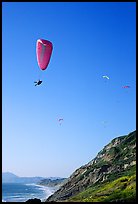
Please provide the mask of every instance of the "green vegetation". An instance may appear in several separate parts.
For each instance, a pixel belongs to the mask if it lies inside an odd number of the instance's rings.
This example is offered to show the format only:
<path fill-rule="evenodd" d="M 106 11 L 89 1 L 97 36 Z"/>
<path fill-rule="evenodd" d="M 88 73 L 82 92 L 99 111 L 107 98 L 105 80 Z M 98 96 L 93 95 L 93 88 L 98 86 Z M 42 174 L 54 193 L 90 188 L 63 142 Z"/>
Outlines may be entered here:
<path fill-rule="evenodd" d="M 136 165 L 135 165 L 131 167 L 129 167 L 127 171 L 121 171 L 117 172 L 114 174 L 110 173 L 112 174 L 109 174 L 108 179 L 108 181 L 112 181 L 116 179 L 117 178 L 119 178 L 123 176 L 131 176 L 136 174 Z"/>
<path fill-rule="evenodd" d="M 135 172 L 131 171 L 129 175 L 125 176 L 123 176 L 113 181 L 104 183 L 100 185 L 100 184 L 90 187 L 86 190 L 71 198 L 65 201 L 69 202 L 92 202 L 118 202 L 120 201 L 125 202 L 129 202 L 136 201 L 136 171 L 135 174 L 133 175 L 131 175 L 132 174 Z"/>

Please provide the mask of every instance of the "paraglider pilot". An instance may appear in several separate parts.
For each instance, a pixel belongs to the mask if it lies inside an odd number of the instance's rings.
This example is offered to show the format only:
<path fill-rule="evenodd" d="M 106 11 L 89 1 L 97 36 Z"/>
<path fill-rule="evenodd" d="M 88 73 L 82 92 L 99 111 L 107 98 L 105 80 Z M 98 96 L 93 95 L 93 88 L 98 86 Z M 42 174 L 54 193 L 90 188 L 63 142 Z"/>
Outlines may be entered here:
<path fill-rule="evenodd" d="M 39 85 L 43 82 L 40 80 L 34 82 L 36 87 L 38 85 Z"/>

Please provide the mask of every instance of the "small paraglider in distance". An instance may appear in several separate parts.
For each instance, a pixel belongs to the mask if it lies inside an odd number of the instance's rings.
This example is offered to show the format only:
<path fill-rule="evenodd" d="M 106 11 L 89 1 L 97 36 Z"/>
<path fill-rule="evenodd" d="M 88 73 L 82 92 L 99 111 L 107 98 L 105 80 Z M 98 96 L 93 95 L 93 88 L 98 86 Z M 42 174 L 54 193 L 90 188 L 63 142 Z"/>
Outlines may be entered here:
<path fill-rule="evenodd" d="M 108 79 L 109 79 L 109 77 L 105 75 L 101 77 Z"/>
<path fill-rule="evenodd" d="M 121 87 L 123 88 L 130 88 L 130 86 L 126 85 L 124 86 Z"/>
<path fill-rule="evenodd" d="M 37 80 L 39 81 L 34 81 L 35 85 L 36 86 L 41 84 L 42 82 L 42 80 Z"/>
<path fill-rule="evenodd" d="M 63 120 L 63 118 L 59 118 L 58 121 L 60 125 L 61 125 L 61 124 Z"/>
<path fill-rule="evenodd" d="M 64 119 L 60 118 L 59 121 L 62 121 Z"/>

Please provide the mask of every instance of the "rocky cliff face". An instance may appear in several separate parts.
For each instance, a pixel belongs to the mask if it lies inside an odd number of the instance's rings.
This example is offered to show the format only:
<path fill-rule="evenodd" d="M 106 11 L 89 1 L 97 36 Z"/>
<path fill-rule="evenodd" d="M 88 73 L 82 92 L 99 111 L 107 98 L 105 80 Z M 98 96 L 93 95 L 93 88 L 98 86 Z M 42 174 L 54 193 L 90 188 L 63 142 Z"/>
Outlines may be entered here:
<path fill-rule="evenodd" d="M 52 180 L 50 179 L 44 179 L 37 183 L 40 185 L 43 185 L 49 187 L 53 187 L 62 185 L 62 183 L 67 179 L 65 178 L 60 178 Z"/>
<path fill-rule="evenodd" d="M 87 188 L 96 184 L 114 180 L 115 179 L 120 177 L 123 173 L 128 171 L 132 166 L 136 165 L 136 131 L 133 132 L 125 136 L 121 136 L 114 139 L 99 152 L 96 157 L 87 164 L 81 167 L 74 172 L 66 181 L 62 187 L 58 190 L 45 201 L 51 201 L 63 201 L 81 192 Z"/>

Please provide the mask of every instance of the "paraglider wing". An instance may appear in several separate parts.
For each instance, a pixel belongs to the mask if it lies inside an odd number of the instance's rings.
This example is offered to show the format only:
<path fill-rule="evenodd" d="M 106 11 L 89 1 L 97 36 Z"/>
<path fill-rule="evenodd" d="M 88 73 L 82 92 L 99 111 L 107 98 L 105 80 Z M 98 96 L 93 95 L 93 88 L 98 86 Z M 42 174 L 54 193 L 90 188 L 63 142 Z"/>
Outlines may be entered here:
<path fill-rule="evenodd" d="M 59 119 L 59 122 L 64 119 L 61 119 L 63 118 Z"/>
<path fill-rule="evenodd" d="M 107 76 L 103 76 L 103 78 L 105 78 L 109 79 L 109 77 Z"/>
<path fill-rule="evenodd" d="M 130 86 L 126 85 L 128 86 L 124 86 L 121 88 L 130 88 Z"/>
<path fill-rule="evenodd" d="M 47 67 L 49 63 L 52 52 L 53 46 L 51 42 L 47 40 L 42 39 L 38 39 L 36 45 L 36 49 L 37 61 L 39 66 L 41 70 L 45 70 Z"/>
<path fill-rule="evenodd" d="M 60 125 L 62 124 L 63 120 L 63 118 L 58 118 L 58 121 Z"/>

